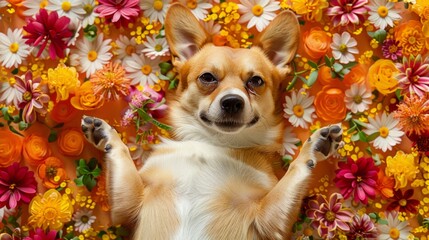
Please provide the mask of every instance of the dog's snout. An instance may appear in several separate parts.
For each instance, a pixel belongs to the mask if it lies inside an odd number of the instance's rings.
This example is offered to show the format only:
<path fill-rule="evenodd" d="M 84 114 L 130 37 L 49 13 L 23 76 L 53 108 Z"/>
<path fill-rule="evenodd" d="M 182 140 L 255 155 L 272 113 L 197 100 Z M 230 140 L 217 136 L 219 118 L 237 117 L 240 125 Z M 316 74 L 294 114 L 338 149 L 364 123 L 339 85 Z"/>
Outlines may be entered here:
<path fill-rule="evenodd" d="M 221 98 L 220 103 L 222 110 L 230 114 L 236 114 L 242 111 L 245 103 L 243 98 L 241 96 L 234 94 L 228 94 Z"/>

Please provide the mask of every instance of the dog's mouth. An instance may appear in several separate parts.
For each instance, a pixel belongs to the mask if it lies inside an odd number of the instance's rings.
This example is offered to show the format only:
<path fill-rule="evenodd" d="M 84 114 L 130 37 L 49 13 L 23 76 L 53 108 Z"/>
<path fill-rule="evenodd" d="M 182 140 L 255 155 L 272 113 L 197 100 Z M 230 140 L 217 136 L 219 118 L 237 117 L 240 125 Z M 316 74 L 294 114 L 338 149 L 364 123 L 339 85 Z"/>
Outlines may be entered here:
<path fill-rule="evenodd" d="M 252 120 L 249 122 L 245 122 L 235 119 L 228 119 L 228 118 L 212 120 L 208 117 L 206 113 L 201 113 L 199 116 L 202 121 L 206 124 L 211 126 L 212 125 L 216 126 L 216 127 L 225 132 L 235 132 L 244 127 L 249 127 L 255 124 L 259 121 L 259 116 L 254 116 Z"/>

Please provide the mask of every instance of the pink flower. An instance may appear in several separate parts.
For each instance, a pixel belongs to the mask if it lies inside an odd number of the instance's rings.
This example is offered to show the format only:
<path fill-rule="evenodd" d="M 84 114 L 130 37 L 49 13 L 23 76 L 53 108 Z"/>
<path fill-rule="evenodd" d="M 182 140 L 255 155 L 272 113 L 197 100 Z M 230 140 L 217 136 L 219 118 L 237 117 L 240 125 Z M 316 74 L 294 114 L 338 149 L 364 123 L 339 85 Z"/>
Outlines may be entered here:
<path fill-rule="evenodd" d="M 24 78 L 22 77 L 15 76 L 16 84 L 15 86 L 20 93 L 22 93 L 22 101 L 18 104 L 18 108 L 23 109 L 23 118 L 25 122 L 29 123 L 33 123 L 36 119 L 36 112 L 43 114 L 47 113 L 44 104 L 49 102 L 49 96 L 43 92 L 39 87 L 41 81 L 41 77 L 33 78 L 32 71 L 28 71 L 24 76 Z"/>
<path fill-rule="evenodd" d="M 33 172 L 29 171 L 27 167 L 20 167 L 18 163 L 15 163 L 10 166 L 5 168 L 0 168 L 0 208 L 5 206 L 9 209 L 13 209 L 17 207 L 20 203 L 29 203 L 36 193 L 37 184 Z"/>
<path fill-rule="evenodd" d="M 140 13 L 141 10 L 139 6 L 139 0 L 99 0 L 99 4 L 95 10 L 96 14 L 98 12 L 100 17 L 104 17 L 108 23 L 112 22 L 118 29 L 122 25 L 123 27 L 127 27 L 129 23 L 133 23 Z"/>
<path fill-rule="evenodd" d="M 369 216 L 366 214 L 361 215 L 363 216 L 356 215 L 354 216 L 352 220 L 353 220 L 350 224 L 350 230 L 347 234 L 347 239 L 376 239 L 377 237 L 377 230 L 374 224 L 371 220 Z"/>
<path fill-rule="evenodd" d="M 389 58 L 394 61 L 395 61 L 400 57 L 402 56 L 402 47 L 399 46 L 399 42 L 392 39 L 387 39 L 383 42 L 382 49 L 383 55 L 385 58 Z"/>
<path fill-rule="evenodd" d="M 398 81 L 399 88 L 403 89 L 405 93 L 414 93 L 421 97 L 427 93 L 425 92 L 429 92 L 429 59 L 425 58 L 423 62 L 421 55 L 416 56 L 418 57 L 410 56 L 409 58 L 403 57 L 403 63 L 397 63 L 397 67 L 400 73 L 396 77 Z"/>
<path fill-rule="evenodd" d="M 371 158 L 359 158 L 356 162 L 352 159 L 348 157 L 348 161 L 339 163 L 339 168 L 336 172 L 336 176 L 334 180 L 341 193 L 345 199 L 349 198 L 353 193 L 354 197 L 354 202 L 361 202 L 364 204 L 368 204 L 368 198 L 375 198 L 376 192 L 376 180 L 377 182 L 379 168 L 374 165 L 374 160 Z"/>
<path fill-rule="evenodd" d="M 318 233 L 322 238 L 326 239 L 330 239 L 335 236 L 335 232 L 338 228 L 344 231 L 349 231 L 350 229 L 348 223 L 352 221 L 353 213 L 348 210 L 343 208 L 341 201 L 342 197 L 339 193 L 334 193 L 330 196 L 329 201 L 322 195 L 318 195 L 316 200 L 309 200 L 309 209 L 307 210 L 307 214 L 308 218 L 312 219 L 312 226 L 317 229 Z"/>
<path fill-rule="evenodd" d="M 45 233 L 44 229 L 38 228 L 33 231 L 30 231 L 30 236 L 24 238 L 23 240 L 56 240 L 57 231 L 55 230 L 50 230 L 49 232 Z"/>
<path fill-rule="evenodd" d="M 67 47 L 66 39 L 71 38 L 73 34 L 71 30 L 69 30 L 68 26 L 70 22 L 69 18 L 65 16 L 59 17 L 57 12 L 54 11 L 50 13 L 47 12 L 47 10 L 42 8 L 38 14 L 36 14 L 35 18 L 29 18 L 27 25 L 22 28 L 29 34 L 23 37 L 28 40 L 24 43 L 34 46 L 39 46 L 40 48 L 37 54 L 38 58 L 49 43 L 49 56 L 53 59 L 55 59 L 57 55 L 60 59 L 65 57 L 64 51 Z"/>
<path fill-rule="evenodd" d="M 327 13 L 328 16 L 333 16 L 332 20 L 335 27 L 339 25 L 342 26 L 346 26 L 350 24 L 357 25 L 365 20 L 364 14 L 366 14 L 368 10 L 365 6 L 368 2 L 368 0 L 332 0 L 331 3 L 332 7 L 328 8 Z"/>

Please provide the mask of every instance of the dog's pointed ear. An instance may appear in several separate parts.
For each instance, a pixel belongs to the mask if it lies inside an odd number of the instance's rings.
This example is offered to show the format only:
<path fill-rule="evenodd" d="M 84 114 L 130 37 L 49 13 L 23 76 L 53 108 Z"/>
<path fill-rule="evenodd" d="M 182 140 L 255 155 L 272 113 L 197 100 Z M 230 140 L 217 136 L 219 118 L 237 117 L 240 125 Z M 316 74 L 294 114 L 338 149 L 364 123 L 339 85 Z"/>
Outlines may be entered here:
<path fill-rule="evenodd" d="M 260 47 L 265 53 L 268 57 L 278 68 L 287 70 L 289 73 L 289 67 L 285 66 L 292 61 L 295 55 L 298 48 L 299 39 L 300 33 L 300 28 L 299 23 L 296 16 L 293 12 L 289 11 L 283 11 L 273 20 L 259 36 L 255 41 L 254 46 Z"/>
<path fill-rule="evenodd" d="M 166 38 L 173 56 L 173 63 L 180 65 L 191 57 L 202 48 L 203 45 L 210 41 L 210 38 L 206 31 L 188 8 L 178 3 L 176 3 L 171 5 L 166 15 L 165 26 Z"/>

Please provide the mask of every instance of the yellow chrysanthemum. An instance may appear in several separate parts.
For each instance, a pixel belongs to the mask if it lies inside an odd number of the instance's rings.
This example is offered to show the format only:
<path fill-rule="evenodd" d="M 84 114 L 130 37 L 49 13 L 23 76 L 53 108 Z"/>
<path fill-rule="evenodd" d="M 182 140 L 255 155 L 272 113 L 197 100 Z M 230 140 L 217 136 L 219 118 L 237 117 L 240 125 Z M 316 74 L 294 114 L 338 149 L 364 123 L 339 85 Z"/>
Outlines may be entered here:
<path fill-rule="evenodd" d="M 292 4 L 291 8 L 298 14 L 303 15 L 306 20 L 311 21 L 320 21 L 322 17 L 323 9 L 327 8 L 329 7 L 329 3 L 325 0 L 292 0 Z"/>
<path fill-rule="evenodd" d="M 55 189 L 50 189 L 43 194 L 43 196 L 37 195 L 39 196 L 34 197 L 30 203 L 29 208 L 30 216 L 28 221 L 29 225 L 41 228 L 45 231 L 48 227 L 51 230 L 60 230 L 63 226 L 64 223 L 70 221 L 73 213 L 73 207 L 71 202 L 69 198 L 66 194 L 62 195 Z"/>
<path fill-rule="evenodd" d="M 393 176 L 395 179 L 395 189 L 402 188 L 406 187 L 409 181 L 411 181 L 416 178 L 416 174 L 418 173 L 418 168 L 415 163 L 415 158 L 413 154 L 406 154 L 402 151 L 398 151 L 394 157 L 388 156 L 386 160 L 386 167 L 385 172 L 387 176 Z"/>
<path fill-rule="evenodd" d="M 76 88 L 80 86 L 80 82 L 78 78 L 78 73 L 74 67 L 68 67 L 63 64 L 59 64 L 55 69 L 50 68 L 48 71 L 48 81 L 49 87 L 51 91 L 55 91 L 57 95 L 56 102 L 66 100 L 69 98 L 69 94 L 74 92 Z"/>

